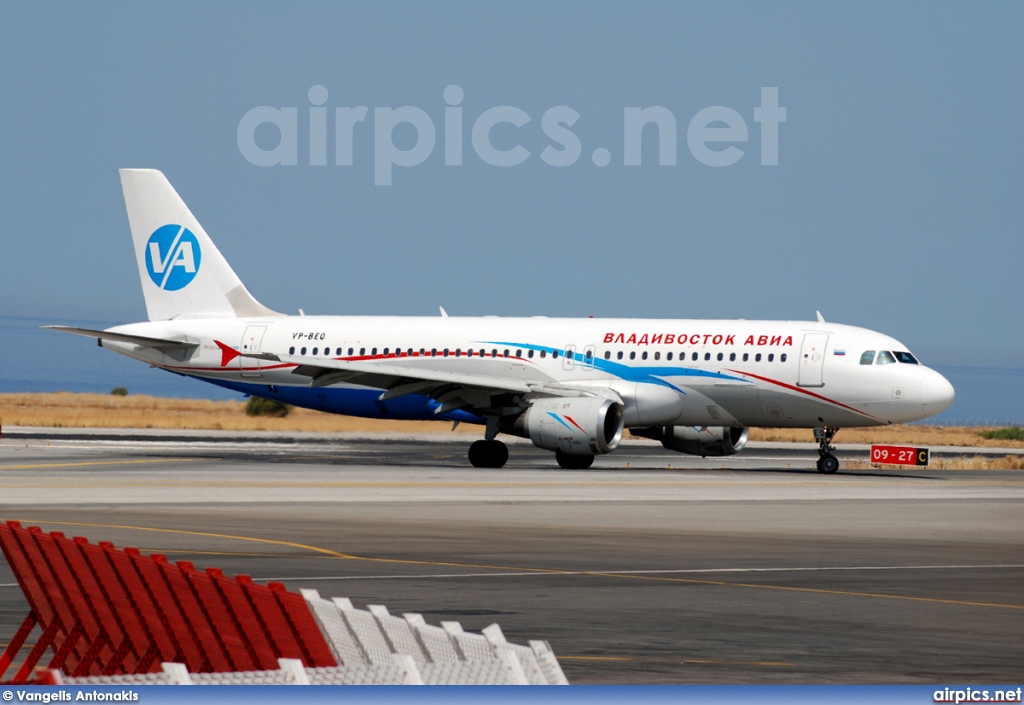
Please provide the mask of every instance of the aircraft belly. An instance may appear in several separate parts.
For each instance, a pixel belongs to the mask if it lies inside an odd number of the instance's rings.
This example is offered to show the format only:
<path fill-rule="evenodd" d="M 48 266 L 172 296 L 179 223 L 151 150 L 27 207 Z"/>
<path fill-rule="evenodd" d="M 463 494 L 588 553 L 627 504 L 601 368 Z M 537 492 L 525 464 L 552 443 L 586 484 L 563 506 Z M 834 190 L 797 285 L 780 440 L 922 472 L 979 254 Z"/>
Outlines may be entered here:
<path fill-rule="evenodd" d="M 723 417 L 727 414 L 732 418 L 734 423 L 727 425 L 743 426 L 758 425 L 763 415 L 756 388 L 750 384 L 729 384 L 727 385 L 715 385 L 707 389 L 707 396 L 710 402 L 718 406 Z"/>
<path fill-rule="evenodd" d="M 833 427 L 843 427 L 873 425 L 877 423 L 862 414 L 827 401 L 801 395 L 783 390 L 766 389 L 762 387 L 758 392 L 762 418 L 761 425 L 772 427 L 812 427 L 818 425 Z"/>

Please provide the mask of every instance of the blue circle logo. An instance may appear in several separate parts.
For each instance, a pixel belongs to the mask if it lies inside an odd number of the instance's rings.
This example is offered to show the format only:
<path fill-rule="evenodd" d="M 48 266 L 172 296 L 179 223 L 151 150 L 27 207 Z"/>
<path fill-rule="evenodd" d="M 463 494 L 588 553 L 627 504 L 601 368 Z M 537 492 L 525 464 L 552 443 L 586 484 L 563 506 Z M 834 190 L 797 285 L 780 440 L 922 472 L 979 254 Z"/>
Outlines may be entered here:
<path fill-rule="evenodd" d="M 202 253 L 195 235 L 185 227 L 177 224 L 167 224 L 154 231 L 148 241 L 145 254 L 146 268 L 153 282 L 161 289 L 168 291 L 177 291 L 188 285 L 195 277 L 200 267 Z"/>

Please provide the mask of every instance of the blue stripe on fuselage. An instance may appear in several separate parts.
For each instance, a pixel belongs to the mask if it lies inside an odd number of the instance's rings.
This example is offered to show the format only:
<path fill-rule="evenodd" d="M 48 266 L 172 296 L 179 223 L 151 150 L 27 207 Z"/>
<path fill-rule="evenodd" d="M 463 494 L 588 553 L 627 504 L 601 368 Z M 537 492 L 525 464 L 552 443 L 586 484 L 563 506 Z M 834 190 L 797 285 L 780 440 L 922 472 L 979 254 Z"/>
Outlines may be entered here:
<path fill-rule="evenodd" d="M 621 363 L 596 357 L 586 361 L 581 353 L 573 352 L 573 360 L 580 364 L 591 365 L 598 370 L 627 381 L 650 383 L 668 387 L 683 394 L 684 391 L 666 381 L 661 377 L 699 377 L 753 383 L 743 378 L 716 372 L 685 367 L 669 366 L 640 366 L 634 367 Z M 544 351 L 549 354 L 557 353 L 564 356 L 567 352 L 563 349 L 506 341 L 477 341 L 483 344 L 508 346 L 538 351 Z"/>

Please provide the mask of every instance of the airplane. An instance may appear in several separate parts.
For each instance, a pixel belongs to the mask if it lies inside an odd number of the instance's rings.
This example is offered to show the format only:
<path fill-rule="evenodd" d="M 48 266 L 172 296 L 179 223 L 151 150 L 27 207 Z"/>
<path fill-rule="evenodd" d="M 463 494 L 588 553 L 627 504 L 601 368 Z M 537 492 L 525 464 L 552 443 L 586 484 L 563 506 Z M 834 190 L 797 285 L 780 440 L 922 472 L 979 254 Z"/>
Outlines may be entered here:
<path fill-rule="evenodd" d="M 815 321 L 466 317 L 427 317 L 283 315 L 264 306 L 252 296 L 162 172 L 152 169 L 121 169 L 120 176 L 149 320 L 100 330 L 61 326 L 47 328 L 97 339 L 98 345 L 155 367 L 243 393 L 331 413 L 373 418 L 465 422 L 482 425 L 484 438 L 469 445 L 468 461 L 477 468 L 501 468 L 510 454 L 498 434 L 526 437 L 538 447 L 554 452 L 558 465 L 566 469 L 589 469 L 596 456 L 616 450 L 627 428 L 632 435 L 660 441 L 667 450 L 702 456 L 727 456 L 743 450 L 751 427 L 809 428 L 819 446 L 818 472 L 831 474 L 840 470 L 832 441 L 839 428 L 879 426 L 925 419 L 944 410 L 954 401 L 954 387 L 939 373 L 923 365 L 896 339 L 867 329 L 828 322 L 818 313 Z"/>

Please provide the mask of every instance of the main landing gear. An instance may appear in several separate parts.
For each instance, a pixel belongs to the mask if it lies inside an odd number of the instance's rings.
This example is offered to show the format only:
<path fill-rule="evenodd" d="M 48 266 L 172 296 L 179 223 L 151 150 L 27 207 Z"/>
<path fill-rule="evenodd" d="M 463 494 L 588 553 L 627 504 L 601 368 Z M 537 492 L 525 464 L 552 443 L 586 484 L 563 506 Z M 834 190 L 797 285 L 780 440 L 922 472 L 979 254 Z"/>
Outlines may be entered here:
<path fill-rule="evenodd" d="M 507 446 L 499 440 L 478 440 L 471 444 L 468 453 L 468 459 L 473 466 L 479 468 L 501 468 L 506 464 L 509 454 Z"/>
<path fill-rule="evenodd" d="M 508 447 L 500 441 L 494 440 L 499 432 L 499 416 L 487 416 L 486 423 L 485 439 L 473 442 L 468 451 L 468 459 L 473 466 L 479 468 L 501 468 L 507 463 L 509 455 Z"/>
<path fill-rule="evenodd" d="M 839 470 L 840 464 L 833 452 L 836 448 L 830 444 L 834 436 L 840 429 L 836 428 L 816 427 L 814 430 L 814 436 L 819 445 L 819 456 L 816 466 L 819 473 L 828 474 L 834 474 Z"/>

